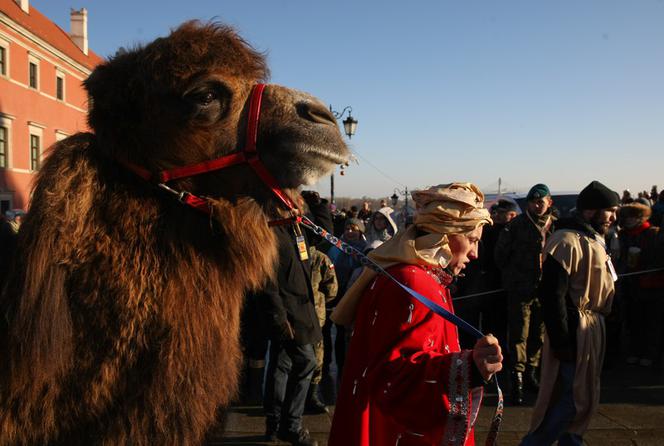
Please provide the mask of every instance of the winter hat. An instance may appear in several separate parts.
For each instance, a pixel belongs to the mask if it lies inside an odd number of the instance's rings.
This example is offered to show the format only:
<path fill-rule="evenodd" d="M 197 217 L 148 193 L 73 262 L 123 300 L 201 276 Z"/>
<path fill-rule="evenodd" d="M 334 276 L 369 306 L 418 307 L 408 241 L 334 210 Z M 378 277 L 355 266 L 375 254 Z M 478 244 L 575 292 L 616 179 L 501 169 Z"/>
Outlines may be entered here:
<path fill-rule="evenodd" d="M 364 234 L 365 232 L 365 226 L 364 222 L 360 219 L 356 218 L 348 218 L 345 223 L 344 228 L 346 228 L 351 225 L 353 225 L 357 226 L 360 232 Z"/>
<path fill-rule="evenodd" d="M 517 204 L 509 200 L 501 199 L 495 204 L 496 208 L 495 211 L 510 212 L 517 212 Z"/>
<path fill-rule="evenodd" d="M 538 199 L 550 196 L 550 192 L 548 187 L 544 184 L 540 183 L 533 186 L 528 193 L 526 199 L 529 201 Z"/>
<path fill-rule="evenodd" d="M 640 197 L 635 200 L 635 202 L 636 202 L 649 207 L 651 206 L 650 200 L 644 197 Z"/>
<path fill-rule="evenodd" d="M 635 202 L 621 206 L 619 212 L 621 219 L 632 218 L 636 218 L 641 223 L 649 219 L 652 213 L 652 211 L 650 207 L 640 203 Z"/>
<path fill-rule="evenodd" d="M 581 191 L 577 199 L 577 204 L 576 206 L 578 210 L 590 210 L 611 208 L 620 205 L 620 200 L 618 194 L 597 181 L 593 181 Z"/>

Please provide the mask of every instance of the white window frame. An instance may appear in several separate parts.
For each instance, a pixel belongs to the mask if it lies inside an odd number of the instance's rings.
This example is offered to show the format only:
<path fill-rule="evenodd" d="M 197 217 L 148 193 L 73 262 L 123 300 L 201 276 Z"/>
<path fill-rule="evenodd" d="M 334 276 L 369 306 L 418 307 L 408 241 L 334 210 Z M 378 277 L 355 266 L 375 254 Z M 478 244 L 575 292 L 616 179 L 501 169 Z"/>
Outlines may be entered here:
<path fill-rule="evenodd" d="M 10 72 L 10 43 L 7 39 L 6 41 L 1 35 L 0 38 L 0 47 L 4 49 L 5 51 L 5 59 L 4 63 L 5 69 L 5 73 L 0 73 L 0 77 L 7 77 L 8 79 Z"/>
<path fill-rule="evenodd" d="M 29 162 L 29 170 L 33 172 L 38 171 L 41 166 L 43 162 L 43 152 L 44 142 L 43 131 L 45 128 L 45 126 L 29 121 L 28 124 L 29 136 L 28 140 Z M 37 169 L 33 169 L 32 160 L 32 135 L 39 137 L 39 143 L 37 161 Z"/>
<path fill-rule="evenodd" d="M 56 67 L 56 72 L 55 70 L 56 75 L 55 90 L 55 95 L 56 100 L 64 102 L 65 101 L 67 96 L 66 93 L 66 79 L 65 72 L 60 69 Z M 58 79 L 62 79 L 62 98 L 58 98 Z"/>
<path fill-rule="evenodd" d="M 28 60 L 28 81 L 27 83 L 28 87 L 39 91 L 41 86 L 40 77 L 41 73 L 40 60 L 39 58 L 29 53 Z M 36 64 L 36 86 L 32 87 L 30 84 L 30 64 Z"/>
<path fill-rule="evenodd" d="M 58 142 L 70 136 L 70 134 L 65 132 L 61 130 L 55 130 L 55 138 L 56 142 Z"/>
<path fill-rule="evenodd" d="M 13 132 L 12 125 L 14 117 L 6 114 L 0 113 L 0 126 L 1 126 L 7 129 L 6 166 L 3 168 L 7 169 L 12 167 L 13 143 L 12 145 L 13 137 Z"/>

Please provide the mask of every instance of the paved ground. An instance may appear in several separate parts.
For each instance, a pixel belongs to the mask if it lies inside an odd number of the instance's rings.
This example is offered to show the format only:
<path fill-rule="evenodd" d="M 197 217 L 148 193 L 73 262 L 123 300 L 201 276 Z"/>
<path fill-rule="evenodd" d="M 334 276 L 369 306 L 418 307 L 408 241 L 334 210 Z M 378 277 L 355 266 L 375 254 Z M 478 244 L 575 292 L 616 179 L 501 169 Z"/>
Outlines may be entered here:
<path fill-rule="evenodd" d="M 584 439 L 587 445 L 596 446 L 618 446 L 627 445 L 650 446 L 664 446 L 664 370 L 622 365 L 611 370 L 605 371 L 602 378 L 602 400 L 599 412 L 594 418 Z M 225 434 L 218 433 L 211 438 L 210 445 L 268 445 L 262 441 L 264 423 L 261 408 L 237 406 L 233 408 L 226 421 Z M 499 443 L 503 446 L 516 445 L 528 429 L 534 396 L 531 396 L 528 405 L 524 407 L 506 407 Z M 330 426 L 331 418 L 327 414 L 316 416 L 305 416 L 305 424 L 321 446 L 325 445 Z M 477 445 L 483 444 L 489 422 L 495 406 L 495 396 L 488 395 L 482 408 L 476 428 Z"/>

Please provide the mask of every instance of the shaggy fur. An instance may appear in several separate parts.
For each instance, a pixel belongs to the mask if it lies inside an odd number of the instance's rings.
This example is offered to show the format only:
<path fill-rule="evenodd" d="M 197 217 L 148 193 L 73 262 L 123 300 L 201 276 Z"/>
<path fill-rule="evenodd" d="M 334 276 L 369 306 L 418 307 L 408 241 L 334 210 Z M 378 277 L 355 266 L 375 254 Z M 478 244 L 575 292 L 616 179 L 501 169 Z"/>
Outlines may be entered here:
<path fill-rule="evenodd" d="M 637 220 L 640 225 L 651 217 L 652 213 L 651 208 L 645 205 L 640 203 L 635 202 L 623 205 L 619 208 L 619 217 L 623 220 L 629 218 L 633 218 Z"/>
<path fill-rule="evenodd" d="M 212 216 L 181 206 L 173 198 L 122 168 L 117 159 L 128 160 L 152 170 L 195 163 L 234 149 L 243 138 L 247 96 L 253 84 L 267 75 L 263 59 L 227 27 L 191 22 L 146 47 L 123 53 L 98 68 L 86 83 L 93 101 L 89 119 L 95 134 L 78 134 L 54 146 L 36 179 L 30 210 L 20 232 L 17 252 L 1 296 L 0 357 L 0 444 L 198 445 L 215 420 L 216 409 L 227 405 L 235 393 L 241 355 L 238 340 L 240 310 L 245 291 L 259 287 L 272 272 L 276 253 L 274 237 L 265 220 L 274 207 L 264 186 L 244 166 L 174 182 L 171 186 L 209 197 Z M 284 87 L 273 87 L 265 95 L 265 118 L 259 139 L 259 151 L 272 150 L 277 124 L 289 116 L 275 98 L 286 98 Z M 288 136 L 307 142 L 324 135 L 331 141 L 326 149 L 340 156 L 346 151 L 335 127 L 308 119 L 300 133 L 288 130 Z"/>

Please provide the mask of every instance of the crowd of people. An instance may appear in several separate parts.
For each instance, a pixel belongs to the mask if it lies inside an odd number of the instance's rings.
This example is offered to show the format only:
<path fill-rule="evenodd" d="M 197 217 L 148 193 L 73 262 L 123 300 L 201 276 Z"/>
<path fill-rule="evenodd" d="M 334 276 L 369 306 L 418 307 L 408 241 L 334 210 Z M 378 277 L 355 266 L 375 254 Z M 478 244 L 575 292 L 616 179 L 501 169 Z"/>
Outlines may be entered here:
<path fill-rule="evenodd" d="M 248 403 L 264 405 L 267 441 L 283 440 L 295 445 L 317 445 L 301 422 L 305 413 L 324 413 L 336 403 L 330 445 L 439 444 L 445 439 L 452 444 L 474 444 L 473 428 L 483 389 L 497 372 L 509 376 L 509 405 L 523 405 L 527 393 L 537 396 L 531 428 L 522 445 L 579 444 L 599 401 L 599 377 L 602 369 L 622 360 L 632 366 L 662 369 L 664 356 L 664 230 L 664 191 L 640 192 L 635 199 L 627 189 L 620 196 L 595 180 L 579 193 L 573 214 L 561 217 L 547 185 L 538 183 L 529 190 L 523 210 L 511 199 L 499 199 L 485 209 L 483 193 L 471 183 L 452 183 L 414 192 L 411 196 L 418 210 L 411 220 L 399 220 L 384 200 L 375 211 L 367 201 L 361 208 L 339 209 L 312 191 L 302 192 L 297 205 L 314 223 L 373 260 L 397 280 L 462 318 L 487 335 L 478 339 L 438 317 L 390 278 L 363 266 L 361 259 L 287 218 L 272 227 L 279 246 L 275 276 L 261 289 L 245 297 L 242 331 L 245 359 L 241 398 Z M 16 238 L 21 217 L 2 221 L 3 245 Z"/>
<path fill-rule="evenodd" d="M 601 367 L 612 367 L 618 360 L 637 366 L 662 368 L 664 325 L 664 232 L 659 230 L 664 223 L 664 196 L 654 185 L 650 194 L 643 192 L 634 200 L 626 190 L 622 197 L 598 184 L 590 183 L 588 191 L 602 199 L 603 210 L 615 207 L 616 218 L 597 214 L 606 219 L 600 222 L 589 219 L 590 226 L 585 225 L 581 217 L 586 210 L 580 196 L 572 217 L 559 218 L 548 188 L 543 184 L 534 185 L 527 195 L 525 211 L 520 214 L 515 202 L 499 199 L 490 209 L 495 224 L 484 231 L 478 262 L 472 263 L 458 284 L 456 308 L 459 314 L 486 332 L 496 334 L 507 356 L 506 368 L 510 374 L 510 404 L 523 405 L 525 391 L 538 395 L 536 411 L 540 423 L 550 406 L 546 396 L 551 396 L 552 382 L 561 381 L 567 384 L 567 408 L 546 419 L 576 418 L 565 443 L 557 426 L 534 424 L 533 429 L 540 425 L 539 435 L 532 434 L 522 444 L 550 444 L 559 437 L 564 444 L 581 444 L 580 439 L 599 395 L 577 395 L 580 377 L 574 365 L 580 354 L 582 328 L 602 326 L 607 336 L 590 336 L 583 341 L 583 347 L 592 346 L 593 353 L 584 360 L 585 388 L 595 389 Z M 592 283 L 592 265 L 583 265 L 579 253 L 594 261 L 597 268 L 611 271 L 615 289 L 611 283 Z M 601 235 L 597 243 L 580 246 L 581 235 L 594 233 Z M 570 233 L 570 228 L 576 230 L 574 240 L 560 240 L 560 234 Z M 604 314 L 600 321 L 588 317 L 595 313 Z M 469 339 L 461 339 L 467 348 L 471 345 Z M 540 385 L 540 379 L 547 381 L 546 387 Z M 578 414 L 587 410 L 585 418 Z"/>
<path fill-rule="evenodd" d="M 664 335 L 664 234 L 659 229 L 664 222 L 664 194 L 656 190 L 633 199 L 627 191 L 621 196 L 595 181 L 581 192 L 572 216 L 559 216 L 547 185 L 538 184 L 530 188 L 523 211 L 513 200 L 499 199 L 488 208 L 492 224 L 476 224 L 463 232 L 466 241 L 474 228 L 482 226 L 475 253 L 471 247 L 458 275 L 449 271 L 450 264 L 435 273 L 440 292 L 428 287 L 421 277 L 393 271 L 411 287 L 424 286 L 425 292 L 443 297 L 441 303 L 491 337 L 478 347 L 476 338 L 462 332 L 455 347 L 456 332 L 432 340 L 432 352 L 474 352 L 491 346 L 494 361 L 505 356 L 505 372 L 509 377 L 509 405 L 523 405 L 526 393 L 538 394 L 531 431 L 522 444 L 549 444 L 557 439 L 578 445 L 598 402 L 598 385 L 601 368 L 619 360 L 642 367 L 661 367 Z M 411 421 L 406 412 L 408 403 L 397 409 L 394 402 L 379 400 L 391 411 L 400 411 L 380 422 L 380 433 L 361 421 L 366 417 L 378 418 L 379 414 L 359 411 L 355 401 L 373 399 L 370 388 L 381 385 L 398 386 L 400 377 L 431 374 L 431 364 L 451 366 L 434 355 L 428 361 L 419 355 L 414 368 L 412 357 L 400 366 L 392 361 L 369 380 L 371 357 L 399 344 L 399 336 L 408 336 L 401 348 L 419 336 L 412 332 L 404 333 L 403 321 L 380 318 L 385 305 L 397 308 L 404 304 L 408 322 L 428 319 L 427 310 L 406 297 L 386 298 L 399 293 L 379 279 L 368 280 L 360 259 L 293 225 L 274 227 L 279 239 L 280 261 L 275 282 L 259 293 L 248 297 L 244 315 L 246 355 L 244 398 L 252 402 L 264 401 L 267 440 L 282 439 L 298 445 L 316 444 L 302 424 L 302 413 L 326 413 L 326 405 L 337 405 L 334 425 L 331 444 L 356 444 L 350 437 L 376 438 L 359 444 L 376 444 L 403 433 L 393 419 L 403 416 L 405 426 Z M 418 191 L 412 197 L 418 208 L 411 225 L 398 224 L 394 211 L 384 200 L 376 211 L 366 201 L 361 208 L 338 209 L 314 192 L 303 192 L 301 203 L 313 221 L 354 248 L 386 266 L 415 265 L 430 277 L 433 271 L 426 268 L 446 263 L 437 257 L 426 267 L 429 252 L 422 244 L 436 233 L 444 234 L 445 244 L 453 238 L 449 227 L 427 226 L 423 221 L 427 204 Z M 484 385 L 495 371 L 479 373 L 480 366 L 470 367 L 469 388 Z M 353 295 L 361 302 L 350 312 L 358 318 L 330 317 L 333 311 L 347 306 Z M 449 191 L 437 188 L 435 210 L 446 209 Z M 371 336 L 375 324 L 388 326 L 378 339 Z M 556 382 L 565 384 L 563 395 L 552 391 Z M 420 389 L 412 388 L 412 398 L 424 397 Z M 439 235 L 433 249 L 437 252 L 442 245 Z M 470 436 L 473 427 L 470 420 L 464 426 Z M 323 384 L 334 386 L 334 392 L 324 391 Z M 589 389 L 584 395 L 578 394 L 578 386 Z M 431 431 L 426 438 L 439 438 Z M 447 330 L 437 325 L 432 331 Z"/>

